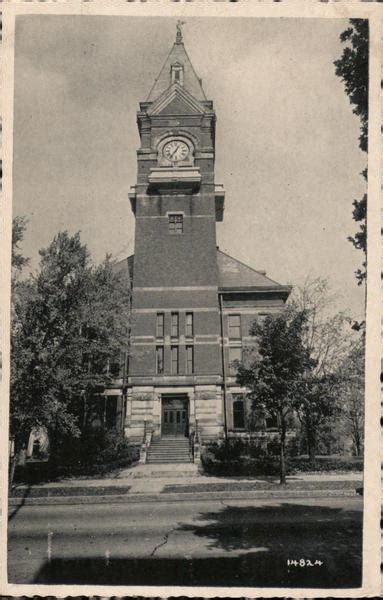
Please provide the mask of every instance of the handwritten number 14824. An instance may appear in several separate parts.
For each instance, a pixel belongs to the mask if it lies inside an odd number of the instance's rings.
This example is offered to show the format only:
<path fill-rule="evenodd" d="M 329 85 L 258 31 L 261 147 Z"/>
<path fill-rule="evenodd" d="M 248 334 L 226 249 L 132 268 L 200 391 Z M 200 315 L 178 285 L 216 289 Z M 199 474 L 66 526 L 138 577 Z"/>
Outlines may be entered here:
<path fill-rule="evenodd" d="M 288 559 L 287 562 L 287 566 L 290 567 L 290 566 L 295 567 L 308 567 L 321 566 L 323 565 L 323 561 L 319 560 L 315 560 L 305 559 L 302 558 L 298 560 L 292 559 Z"/>

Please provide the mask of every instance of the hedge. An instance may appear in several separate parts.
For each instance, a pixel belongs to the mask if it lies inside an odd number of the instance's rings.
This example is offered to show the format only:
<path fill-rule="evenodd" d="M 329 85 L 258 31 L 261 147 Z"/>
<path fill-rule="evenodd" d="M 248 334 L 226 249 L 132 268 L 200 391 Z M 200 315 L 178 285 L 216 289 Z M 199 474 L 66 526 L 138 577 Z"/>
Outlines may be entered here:
<path fill-rule="evenodd" d="M 279 457 L 274 455 L 260 456 L 256 457 L 246 454 L 242 454 L 239 450 L 239 445 L 228 444 L 225 448 L 223 444 L 211 444 L 202 449 L 201 456 L 201 460 L 204 470 L 207 474 L 233 476 L 239 475 L 258 476 L 266 476 L 279 475 Z M 288 456 L 286 459 L 286 473 L 291 476 L 298 473 L 344 471 L 350 472 L 354 471 L 359 472 L 363 471 L 363 459 L 359 457 L 317 457 L 313 464 L 310 462 L 308 457 L 294 457 Z"/>

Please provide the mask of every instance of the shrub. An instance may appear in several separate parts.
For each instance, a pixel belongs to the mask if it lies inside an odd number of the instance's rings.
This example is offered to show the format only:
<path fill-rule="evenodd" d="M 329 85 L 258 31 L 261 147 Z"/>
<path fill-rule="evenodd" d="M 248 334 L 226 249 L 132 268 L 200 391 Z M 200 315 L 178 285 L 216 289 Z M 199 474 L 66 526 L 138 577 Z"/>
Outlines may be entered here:
<path fill-rule="evenodd" d="M 93 430 L 84 434 L 79 438 L 62 438 L 56 441 L 54 453 L 47 463 L 28 464 L 22 468 L 18 468 L 15 474 L 15 480 L 30 483 L 36 483 L 49 480 L 53 480 L 63 476 L 104 475 L 114 469 L 126 468 L 139 459 L 139 447 L 131 444 L 121 433 L 114 431 Z"/>
<path fill-rule="evenodd" d="M 267 442 L 267 453 L 272 456 L 279 456 L 280 452 L 280 442 L 278 438 L 274 437 Z"/>
<path fill-rule="evenodd" d="M 242 475 L 257 476 L 270 476 L 279 474 L 279 458 L 268 456 L 261 458 L 246 457 L 235 461 L 222 461 L 216 460 L 213 456 L 206 453 L 202 453 L 201 456 L 202 465 L 206 473 L 213 475 L 236 476 Z"/>
<path fill-rule="evenodd" d="M 355 457 L 348 458 L 344 457 L 335 458 L 323 456 L 324 457 L 317 457 L 313 464 L 311 463 L 307 457 L 299 457 L 291 459 L 291 468 L 293 473 L 306 472 L 354 471 L 359 472 L 363 471 L 363 459 Z"/>
<path fill-rule="evenodd" d="M 206 473 L 213 475 L 219 475 L 234 476 L 238 475 L 261 476 L 279 475 L 279 456 L 271 453 L 265 455 L 261 445 L 257 440 L 230 439 L 226 442 L 212 443 L 203 447 L 201 453 L 201 462 Z M 297 444 L 293 445 L 295 440 L 291 440 L 290 456 L 286 458 L 286 470 L 287 474 L 310 472 L 349 471 L 363 471 L 363 460 L 358 458 L 334 457 L 318 457 L 314 463 L 310 463 L 308 457 L 297 457 L 293 455 L 297 448 Z M 267 449 L 275 452 L 279 451 L 279 445 L 270 439 Z"/>
<path fill-rule="evenodd" d="M 80 471 L 87 473 L 91 473 L 95 472 L 100 473 L 106 472 L 112 468 L 116 468 L 128 466 L 138 459 L 139 451 L 138 447 L 132 446 L 126 438 L 121 433 L 114 431 L 93 431 L 84 436 L 81 445 L 81 458 Z"/>
<path fill-rule="evenodd" d="M 217 475 L 225 475 L 230 476 L 243 475 L 266 476 L 279 474 L 279 458 L 271 455 L 265 455 L 265 451 L 259 441 L 255 440 L 229 439 L 227 442 L 213 443 L 203 447 L 201 453 L 201 462 L 206 473 Z"/>

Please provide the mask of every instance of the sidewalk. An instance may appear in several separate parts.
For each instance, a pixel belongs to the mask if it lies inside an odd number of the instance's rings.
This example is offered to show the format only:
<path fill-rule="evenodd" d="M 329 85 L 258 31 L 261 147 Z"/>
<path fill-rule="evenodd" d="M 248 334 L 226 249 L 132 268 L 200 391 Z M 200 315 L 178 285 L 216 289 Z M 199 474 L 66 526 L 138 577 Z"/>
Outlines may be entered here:
<path fill-rule="evenodd" d="M 355 496 L 362 487 L 363 473 L 320 474 L 306 474 L 287 476 L 287 486 L 280 486 L 278 477 L 217 477 L 198 474 L 195 465 L 178 465 L 167 465 L 142 465 L 122 471 L 116 477 L 99 479 L 67 479 L 33 486 L 21 485 L 16 486 L 9 501 L 10 507 L 22 504 L 52 504 L 126 502 L 191 500 L 276 498 L 296 497 Z"/>

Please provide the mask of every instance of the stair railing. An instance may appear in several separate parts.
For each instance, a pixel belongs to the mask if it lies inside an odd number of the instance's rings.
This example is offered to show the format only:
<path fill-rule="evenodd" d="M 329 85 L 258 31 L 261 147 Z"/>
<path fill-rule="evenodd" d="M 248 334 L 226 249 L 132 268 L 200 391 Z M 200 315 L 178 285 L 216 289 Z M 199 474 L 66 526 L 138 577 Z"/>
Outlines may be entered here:
<path fill-rule="evenodd" d="M 143 437 L 141 445 L 139 463 L 144 464 L 146 463 L 148 450 L 151 444 L 152 437 L 153 433 L 153 429 L 149 421 L 145 420 L 144 423 L 144 430 Z"/>
<path fill-rule="evenodd" d="M 196 418 L 195 423 L 195 427 L 193 439 L 193 455 L 192 453 L 194 463 L 199 463 L 200 461 L 200 435 L 198 423 L 198 421 Z"/>
<path fill-rule="evenodd" d="M 194 463 L 194 459 L 195 439 L 195 430 L 191 428 L 189 432 L 188 441 L 189 439 L 189 457 L 192 463 L 193 461 Z"/>

